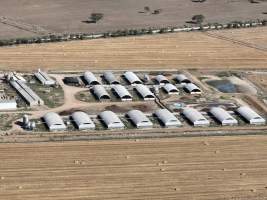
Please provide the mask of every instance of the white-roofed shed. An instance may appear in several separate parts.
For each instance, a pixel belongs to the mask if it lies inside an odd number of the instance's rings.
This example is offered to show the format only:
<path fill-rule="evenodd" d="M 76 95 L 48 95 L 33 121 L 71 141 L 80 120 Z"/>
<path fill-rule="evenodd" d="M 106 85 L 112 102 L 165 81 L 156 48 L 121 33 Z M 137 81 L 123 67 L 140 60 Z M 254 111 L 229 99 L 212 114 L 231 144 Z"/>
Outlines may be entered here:
<path fill-rule="evenodd" d="M 128 71 L 124 73 L 124 77 L 131 85 L 142 84 L 142 82 L 139 78 L 134 72 Z"/>
<path fill-rule="evenodd" d="M 164 85 L 165 84 L 170 83 L 168 79 L 163 75 L 157 75 L 155 78 L 158 84 L 160 85 Z"/>
<path fill-rule="evenodd" d="M 190 79 L 186 76 L 183 74 L 178 74 L 175 76 L 175 80 L 179 83 L 191 83 Z"/>
<path fill-rule="evenodd" d="M 113 84 L 112 89 L 121 100 L 122 101 L 132 101 L 132 96 L 129 92 L 124 86 L 120 85 L 114 85 Z"/>
<path fill-rule="evenodd" d="M 104 111 L 100 113 L 99 116 L 103 121 L 105 125 L 106 125 L 108 129 L 111 129 L 124 128 L 125 126 L 118 116 L 113 112 L 111 111 Z"/>
<path fill-rule="evenodd" d="M 44 120 L 47 126 L 50 131 L 61 131 L 66 130 L 66 126 L 63 121 L 61 117 L 56 113 L 52 112 L 48 112 L 50 113 L 46 113 L 43 117 Z"/>
<path fill-rule="evenodd" d="M 179 91 L 176 87 L 176 86 L 170 83 L 166 84 L 163 86 L 163 88 L 168 94 L 178 94 L 179 92 Z"/>
<path fill-rule="evenodd" d="M 212 107 L 209 112 L 223 125 L 237 125 L 238 123 L 238 121 L 227 112 L 227 111 L 220 107 Z"/>
<path fill-rule="evenodd" d="M 147 86 L 140 84 L 138 85 L 136 85 L 135 88 L 139 95 L 145 100 L 155 100 L 155 96 L 154 95 Z"/>
<path fill-rule="evenodd" d="M 208 126 L 210 123 L 199 111 L 193 108 L 187 107 L 188 108 L 184 108 L 183 112 L 182 112 L 185 117 L 195 126 Z"/>
<path fill-rule="evenodd" d="M 110 96 L 104 87 L 105 86 L 99 85 L 93 85 L 91 89 L 93 93 L 100 101 L 102 100 L 106 100 L 110 99 Z"/>
<path fill-rule="evenodd" d="M 104 78 L 108 83 L 109 84 L 120 84 L 120 82 L 111 71 L 105 71 L 103 74 Z"/>
<path fill-rule="evenodd" d="M 182 125 L 180 121 L 179 121 L 175 115 L 168 110 L 166 109 L 160 109 L 158 110 L 153 114 L 160 120 L 160 122 L 166 127 L 175 127 L 180 126 Z"/>
<path fill-rule="evenodd" d="M 126 113 L 128 114 L 126 114 L 137 128 L 151 128 L 153 127 L 153 123 L 151 121 L 144 113 L 139 110 L 132 110 L 128 112 Z"/>
<path fill-rule="evenodd" d="M 84 78 L 88 85 L 100 85 L 101 84 L 93 73 L 89 71 L 86 71 L 84 74 Z"/>
<path fill-rule="evenodd" d="M 266 120 L 263 118 L 253 110 L 250 107 L 246 106 L 242 106 L 237 109 L 237 112 L 251 124 L 257 125 L 261 125 L 266 123 Z"/>
<path fill-rule="evenodd" d="M 193 83 L 187 83 L 189 84 L 185 84 L 184 87 L 185 91 L 189 92 L 191 94 L 201 94 L 201 90 L 198 86 Z"/>
<path fill-rule="evenodd" d="M 73 120 L 78 129 L 81 130 L 95 129 L 95 125 L 94 123 L 87 113 L 79 111 L 72 113 L 71 117 Z"/>

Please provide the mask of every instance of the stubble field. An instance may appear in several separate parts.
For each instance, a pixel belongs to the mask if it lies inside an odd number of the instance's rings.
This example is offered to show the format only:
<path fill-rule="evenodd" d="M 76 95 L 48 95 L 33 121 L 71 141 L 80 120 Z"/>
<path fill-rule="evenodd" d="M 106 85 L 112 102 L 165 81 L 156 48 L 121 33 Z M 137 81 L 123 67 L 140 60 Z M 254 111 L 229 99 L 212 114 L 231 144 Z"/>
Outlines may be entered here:
<path fill-rule="evenodd" d="M 224 137 L 163 139 L 128 141 L 105 141 L 83 142 L 49 143 L 21 144 L 0 144 L 0 163 L 0 192 L 1 198 L 10 200 L 21 199 L 37 199 L 41 200 L 56 199 L 125 199 L 157 199 L 161 200 L 180 199 L 210 200 L 237 199 L 261 200 L 266 199 L 267 191 L 267 161 L 266 157 L 267 147 L 267 139 L 263 136 L 248 136 L 236 137 Z"/>

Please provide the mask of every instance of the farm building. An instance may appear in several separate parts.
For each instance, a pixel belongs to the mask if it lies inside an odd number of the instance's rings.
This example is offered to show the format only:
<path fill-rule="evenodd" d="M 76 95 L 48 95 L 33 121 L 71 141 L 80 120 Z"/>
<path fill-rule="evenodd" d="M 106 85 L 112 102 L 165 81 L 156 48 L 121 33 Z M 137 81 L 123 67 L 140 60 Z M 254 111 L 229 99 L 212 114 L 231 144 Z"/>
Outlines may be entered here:
<path fill-rule="evenodd" d="M 190 79 L 189 79 L 183 74 L 178 74 L 175 76 L 175 80 L 179 83 L 191 83 Z"/>
<path fill-rule="evenodd" d="M 126 113 L 127 117 L 129 117 L 133 124 L 138 128 L 151 128 L 153 127 L 153 123 L 150 120 L 144 113 L 139 110 L 132 110 Z"/>
<path fill-rule="evenodd" d="M 155 78 L 155 79 L 159 85 L 163 85 L 169 83 L 170 83 L 168 79 L 163 75 L 157 75 Z"/>
<path fill-rule="evenodd" d="M 27 82 L 23 76 L 15 72 L 11 72 L 7 75 L 7 79 L 10 81 L 12 80 L 15 81 L 20 81 L 26 83 Z"/>
<path fill-rule="evenodd" d="M 200 112 L 193 108 L 190 108 L 188 107 L 184 109 L 183 112 L 182 112 L 185 117 L 195 126 L 208 126 L 210 123 Z"/>
<path fill-rule="evenodd" d="M 175 127 L 180 126 L 182 125 L 180 121 L 177 119 L 175 115 L 168 110 L 166 109 L 161 109 L 157 110 L 154 114 L 165 127 Z"/>
<path fill-rule="evenodd" d="M 115 85 L 111 87 L 113 88 L 112 89 L 121 100 L 122 101 L 132 101 L 132 96 L 124 86 L 120 85 Z"/>
<path fill-rule="evenodd" d="M 75 123 L 75 124 L 79 130 L 95 129 L 95 125 L 91 118 L 84 112 L 78 111 L 73 113 L 72 113 L 71 117 Z"/>
<path fill-rule="evenodd" d="M 210 113 L 223 125 L 234 125 L 238 124 L 238 121 L 227 112 L 227 111 L 220 107 L 214 107 L 210 108 Z"/>
<path fill-rule="evenodd" d="M 64 77 L 63 81 L 65 84 L 75 86 L 79 86 L 80 85 L 80 81 L 79 81 L 78 77 Z"/>
<path fill-rule="evenodd" d="M 49 77 L 47 73 L 44 72 L 39 69 L 38 72 L 34 73 L 35 77 L 43 84 L 41 85 L 52 86 L 56 84 L 56 81 Z"/>
<path fill-rule="evenodd" d="M 66 126 L 63 121 L 61 117 L 56 113 L 52 112 L 48 112 L 50 113 L 45 114 L 43 118 L 47 126 L 50 131 L 61 131 L 66 130 Z"/>
<path fill-rule="evenodd" d="M 178 94 L 179 92 L 179 91 L 173 84 L 169 83 L 167 85 L 166 83 L 163 87 L 164 90 L 169 94 Z"/>
<path fill-rule="evenodd" d="M 100 83 L 96 77 L 92 72 L 88 71 L 87 70 L 84 74 L 84 79 L 88 85 L 100 85 Z"/>
<path fill-rule="evenodd" d="M 145 100 L 155 100 L 155 96 L 154 95 L 147 86 L 140 84 L 138 85 L 136 85 L 135 88 L 139 95 Z"/>
<path fill-rule="evenodd" d="M 253 110 L 250 107 L 246 106 L 242 106 L 238 108 L 237 111 L 243 118 L 251 124 L 258 125 L 265 124 L 266 120 L 263 118 Z"/>
<path fill-rule="evenodd" d="M 102 85 L 95 85 L 93 86 L 92 87 L 92 91 L 94 95 L 99 99 L 97 100 L 105 100 L 110 99 L 110 96 L 106 90 Z"/>
<path fill-rule="evenodd" d="M 18 81 L 11 80 L 10 83 L 16 90 L 26 101 L 30 106 L 43 105 L 44 105 L 44 101 L 30 88 L 22 81 L 18 80 Z"/>
<path fill-rule="evenodd" d="M 111 71 L 107 71 L 103 73 L 104 78 L 108 83 L 109 84 L 120 84 L 120 82 Z"/>
<path fill-rule="evenodd" d="M 142 82 L 139 78 L 134 72 L 128 71 L 126 72 L 125 72 L 123 76 L 124 76 L 124 77 L 131 85 L 142 84 Z"/>
<path fill-rule="evenodd" d="M 17 109 L 17 103 L 15 99 L 1 99 L 0 102 L 0 110 L 10 110 Z"/>
<path fill-rule="evenodd" d="M 106 126 L 108 129 L 112 129 L 123 128 L 125 127 L 123 123 L 120 119 L 114 112 L 110 111 L 105 111 L 101 112 L 99 116 L 103 121 L 103 122 Z"/>
<path fill-rule="evenodd" d="M 193 83 L 188 83 L 184 85 L 184 90 L 189 93 L 192 94 L 201 94 L 201 90 L 198 86 Z"/>

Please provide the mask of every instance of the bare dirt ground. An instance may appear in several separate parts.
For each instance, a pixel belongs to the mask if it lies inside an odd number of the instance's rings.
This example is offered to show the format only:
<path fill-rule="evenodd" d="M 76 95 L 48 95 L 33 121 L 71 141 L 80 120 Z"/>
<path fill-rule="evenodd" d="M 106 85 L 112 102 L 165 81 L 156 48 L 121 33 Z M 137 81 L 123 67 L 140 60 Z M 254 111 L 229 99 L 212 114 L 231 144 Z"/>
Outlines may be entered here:
<path fill-rule="evenodd" d="M 13 46 L 0 49 L 0 70 L 23 70 L 31 71 L 40 66 L 49 70 L 69 70 L 73 71 L 78 70 L 130 69 L 131 68 L 136 70 L 143 69 L 151 70 L 149 69 L 159 70 L 163 68 L 168 69 L 186 69 L 191 68 L 220 69 L 249 68 L 253 69 L 258 68 L 266 68 L 267 62 L 267 52 L 256 48 L 213 37 L 200 32 L 192 32 L 188 33 L 178 33 L 159 35 L 135 37 L 128 37 L 112 39 L 103 39 L 49 44 Z M 257 44 L 266 44 L 267 28 L 257 28 L 253 29 L 231 30 L 225 31 L 226 35 L 236 31 L 244 41 L 250 41 Z M 255 30 L 257 34 L 251 34 L 251 30 Z"/>
<path fill-rule="evenodd" d="M 244 136 L 240 137 L 205 137 L 191 138 L 120 141 L 75 142 L 57 143 L 13 144 L 0 144 L 0 163 L 0 190 L 1 198 L 10 200 L 21 199 L 57 200 L 80 199 L 136 199 L 148 199 L 171 200 L 184 199 L 207 200 L 228 200 L 238 199 L 261 200 L 266 199 L 267 191 L 267 162 L 266 158 L 267 140 L 265 136 Z"/>
<path fill-rule="evenodd" d="M 0 10 L 1 16 L 19 20 L 18 26 L 21 22 L 38 26 L 53 32 L 59 33 L 80 32 L 99 32 L 112 30 L 136 28 L 171 26 L 182 25 L 191 20 L 192 16 L 198 14 L 203 14 L 206 18 L 205 22 L 215 22 L 222 23 L 239 20 L 264 19 L 265 15 L 267 2 L 258 1 L 262 3 L 251 3 L 247 0 L 233 0 L 207 1 L 204 3 L 194 3 L 190 0 L 111 0 L 77 0 L 74 2 L 67 0 L 48 0 L 44 1 L 40 0 L 11 0 L 0 2 Z M 8 24 L 1 27 L 0 38 L 25 37 L 36 34 L 28 30 L 26 33 L 23 29 L 11 27 Z M 104 13 L 104 18 L 96 24 L 90 24 L 84 23 L 93 12 Z M 154 9 L 162 9 L 161 13 L 157 15 L 150 14 Z M 149 6 L 151 11 L 150 13 L 142 13 L 145 6 Z"/>

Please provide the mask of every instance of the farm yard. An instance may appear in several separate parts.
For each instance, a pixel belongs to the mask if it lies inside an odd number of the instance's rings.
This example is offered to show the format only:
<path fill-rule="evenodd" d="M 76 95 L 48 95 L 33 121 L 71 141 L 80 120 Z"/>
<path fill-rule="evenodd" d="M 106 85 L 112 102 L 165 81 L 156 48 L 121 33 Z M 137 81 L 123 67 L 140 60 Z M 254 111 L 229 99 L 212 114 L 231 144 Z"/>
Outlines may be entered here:
<path fill-rule="evenodd" d="M 217 200 L 234 199 L 264 200 L 267 194 L 266 154 L 267 148 L 267 141 L 265 136 L 232 136 L 230 137 L 204 137 L 161 139 L 117 141 L 88 141 L 57 143 L 9 144 L 0 144 L 0 155 L 2 162 L 0 166 L 0 190 L 1 198 L 10 200 L 21 199 L 35 200 L 60 199 L 137 199 L 174 199 Z"/>
<path fill-rule="evenodd" d="M 54 1 L 50 0 L 43 1 L 39 0 L 30 0 L 26 1 L 16 0 L 11 0 L 7 1 L 1 1 L 0 6 L 0 23 L 0 38 L 26 37 L 46 34 L 51 33 L 90 33 L 128 29 L 156 27 L 178 26 L 191 25 L 191 19 L 194 15 L 201 14 L 205 16 L 205 23 L 225 23 L 235 21 L 244 21 L 254 19 L 264 19 L 265 16 L 267 1 L 256 1 L 259 3 L 252 3 L 247 0 L 239 0 L 231 1 L 227 0 L 213 1 L 207 1 L 202 3 L 194 2 L 190 0 L 141 0 L 143 1 L 119 0 L 114 1 L 106 0 L 76 0 L 75 3 L 65 0 Z M 96 23 L 92 23 L 88 22 L 91 13 L 99 13 L 103 15 L 102 19 Z"/>
<path fill-rule="evenodd" d="M 216 34 L 222 34 L 218 32 L 207 32 L 213 34 L 213 36 L 200 32 L 178 33 L 148 36 L 130 37 L 81 41 L 63 42 L 61 43 L 25 45 L 0 48 L 0 70 L 32 71 L 38 66 L 42 66 L 45 70 L 62 71 L 96 70 L 115 69 L 156 70 L 167 69 L 201 69 L 205 68 L 210 69 L 242 69 L 246 68 L 251 69 L 259 68 L 264 69 L 267 63 L 267 52 L 262 48 L 267 46 L 266 40 L 267 28 L 251 28 L 239 30 L 230 30 L 224 31 L 225 37 L 230 38 L 230 41 L 223 38 L 212 37 Z M 240 34 L 240 39 L 236 42 L 236 34 Z"/>

